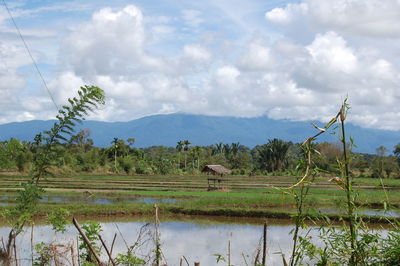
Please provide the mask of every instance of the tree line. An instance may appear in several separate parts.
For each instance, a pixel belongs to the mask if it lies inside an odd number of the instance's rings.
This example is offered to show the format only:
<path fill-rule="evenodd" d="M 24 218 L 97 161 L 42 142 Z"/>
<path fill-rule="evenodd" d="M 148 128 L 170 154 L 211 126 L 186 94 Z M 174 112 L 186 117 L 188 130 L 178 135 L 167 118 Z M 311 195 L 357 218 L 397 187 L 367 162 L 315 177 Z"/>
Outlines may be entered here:
<path fill-rule="evenodd" d="M 135 148 L 135 138 L 122 139 L 114 137 L 110 142 L 110 146 L 103 148 L 94 146 L 94 142 L 90 137 L 91 129 L 83 129 L 63 143 L 57 144 L 54 150 L 59 156 L 54 156 L 55 160 L 51 163 L 57 172 L 62 173 L 86 172 L 94 173 L 159 174 L 195 174 L 200 173 L 203 167 L 208 164 L 219 164 L 233 170 L 233 174 L 248 175 L 282 175 L 294 174 L 299 160 L 305 157 L 299 143 L 288 142 L 280 139 L 270 139 L 264 144 L 250 148 L 239 143 L 218 143 L 206 146 L 193 145 L 189 140 L 181 140 L 177 142 L 176 147 L 156 146 L 141 148 Z M 376 148 L 376 154 L 355 154 L 351 162 L 354 176 L 380 178 L 400 178 L 400 144 L 394 147 L 393 155 L 389 155 L 389 151 L 383 146 Z M 0 142 L 0 171 L 17 171 L 26 173 L 31 172 L 35 153 L 35 143 L 12 139 Z M 330 174 L 339 174 L 336 164 L 337 158 L 341 156 L 341 149 L 338 143 L 321 142 L 314 145 L 316 156 L 315 164 L 323 172 Z"/>

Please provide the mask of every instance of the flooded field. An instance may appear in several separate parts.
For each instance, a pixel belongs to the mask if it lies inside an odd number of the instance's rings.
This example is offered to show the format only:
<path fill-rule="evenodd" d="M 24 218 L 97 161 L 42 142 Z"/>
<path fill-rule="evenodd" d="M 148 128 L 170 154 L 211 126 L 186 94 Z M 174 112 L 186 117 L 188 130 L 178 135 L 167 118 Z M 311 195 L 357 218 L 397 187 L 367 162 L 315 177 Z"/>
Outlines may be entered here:
<path fill-rule="evenodd" d="M 175 203 L 181 200 L 169 198 L 146 198 L 142 197 L 126 198 L 104 197 L 90 197 L 56 196 L 44 196 L 38 201 L 43 202 L 66 203 L 75 203 L 98 204 L 110 204 L 122 202 L 139 202 L 148 204 L 165 203 Z M 15 200 L 15 196 L 2 196 L 0 199 L 0 206 L 5 206 L 9 204 L 14 200 Z"/>
<path fill-rule="evenodd" d="M 195 261 L 200 261 L 202 265 L 217 265 L 217 254 L 228 258 L 228 248 L 230 244 L 231 265 L 244 265 L 252 263 L 261 244 L 263 229 L 263 220 L 257 219 L 248 220 L 242 219 L 225 219 L 209 220 L 202 218 L 187 218 L 175 220 L 166 220 L 161 222 L 159 228 L 162 252 L 168 265 L 179 265 L 181 257 L 185 256 L 192 266 Z M 115 233 L 117 234 L 114 250 L 114 254 L 126 252 L 126 244 L 129 246 L 134 244 L 142 228 L 148 223 L 149 233 L 154 227 L 150 218 L 143 218 L 139 220 L 133 219 L 129 220 L 115 221 L 105 221 L 101 222 L 103 230 L 101 234 L 105 241 L 110 246 Z M 268 254 L 267 260 L 270 265 L 279 265 L 282 261 L 280 253 L 289 254 L 291 247 L 291 237 L 289 233 L 293 227 L 286 221 L 279 223 L 275 221 L 269 221 L 267 246 Z M 76 247 L 78 231 L 71 225 L 64 234 L 54 233 L 48 225 L 37 225 L 34 229 L 34 243 L 69 243 Z M 31 265 L 31 247 L 30 243 L 31 233 L 31 228 L 27 228 L 25 232 L 17 238 L 18 255 L 21 261 L 20 265 Z M 151 233 L 143 235 L 144 243 L 135 250 L 137 256 L 145 258 L 153 253 L 154 245 Z M 9 227 L 0 227 L 0 235 L 5 238 L 9 232 Z"/>

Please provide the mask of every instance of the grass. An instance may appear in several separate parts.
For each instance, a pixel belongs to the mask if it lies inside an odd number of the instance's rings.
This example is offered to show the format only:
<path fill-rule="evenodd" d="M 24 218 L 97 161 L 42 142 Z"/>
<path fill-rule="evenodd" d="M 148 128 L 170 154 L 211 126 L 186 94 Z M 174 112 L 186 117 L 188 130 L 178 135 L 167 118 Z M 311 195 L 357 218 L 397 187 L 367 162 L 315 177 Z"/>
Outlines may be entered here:
<path fill-rule="evenodd" d="M 102 175 L 80 175 L 78 176 L 58 176 L 45 179 L 41 182 L 47 192 L 46 196 L 74 197 L 78 200 L 90 195 L 97 198 L 122 198 L 135 198 L 139 197 L 146 198 L 170 198 L 185 199 L 176 203 L 160 204 L 160 209 L 167 213 L 178 212 L 189 214 L 197 213 L 220 214 L 240 216 L 244 215 L 257 216 L 276 216 L 277 214 L 289 216 L 294 212 L 294 201 L 290 195 L 285 194 L 273 187 L 286 187 L 294 182 L 294 177 L 254 176 L 227 176 L 223 178 L 229 180 L 223 185 L 228 189 L 224 191 L 207 191 L 207 177 L 203 175 L 193 176 L 164 176 L 158 175 L 154 176 Z M 61 206 L 70 209 L 74 214 L 101 215 L 135 214 L 151 212 L 153 207 L 148 204 L 137 202 L 125 202 L 101 205 L 77 203 L 41 203 L 42 214 Z M 335 208 L 341 205 L 347 195 L 336 184 L 330 183 L 326 177 L 318 177 L 316 184 L 311 188 L 309 198 L 305 204 L 311 209 L 326 208 Z M 356 179 L 358 190 L 357 205 L 362 206 L 378 207 L 382 206 L 385 195 L 379 187 L 379 180 L 363 178 Z M 0 190 L 5 195 L 15 196 L 18 183 L 29 180 L 29 177 L 21 175 L 0 175 Z M 384 180 L 386 186 L 394 187 L 386 192 L 393 207 L 400 208 L 400 200 L 398 196 L 400 188 L 400 180 Z"/>

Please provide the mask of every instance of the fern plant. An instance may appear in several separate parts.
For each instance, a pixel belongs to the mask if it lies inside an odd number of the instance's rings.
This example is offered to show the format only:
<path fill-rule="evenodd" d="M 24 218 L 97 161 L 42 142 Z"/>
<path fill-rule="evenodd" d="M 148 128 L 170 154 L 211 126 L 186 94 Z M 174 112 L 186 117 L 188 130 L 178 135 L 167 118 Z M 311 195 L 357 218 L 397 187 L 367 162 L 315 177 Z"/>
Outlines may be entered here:
<path fill-rule="evenodd" d="M 54 145 L 67 141 L 67 136 L 72 135 L 75 125 L 83 120 L 84 120 L 89 111 L 93 111 L 94 108 L 101 104 L 104 104 L 104 91 L 100 88 L 96 86 L 83 86 L 78 91 L 78 96 L 68 100 L 69 106 L 65 105 L 60 109 L 56 117 L 58 121 L 54 123 L 52 128 L 36 135 L 35 139 L 35 143 L 33 147 L 34 157 L 33 162 L 32 181 L 37 185 L 41 177 L 52 174 L 49 169 L 54 161 L 54 158 L 58 158 L 58 153 Z"/>
<path fill-rule="evenodd" d="M 59 111 L 56 117 L 58 121 L 56 121 L 51 129 L 39 134 L 35 136 L 35 143 L 32 147 L 32 151 L 34 155 L 33 162 L 33 167 L 31 175 L 31 181 L 27 184 L 21 184 L 21 189 L 18 193 L 17 204 L 1 213 L 12 228 L 9 234 L 6 246 L 0 247 L 0 262 L 6 265 L 11 265 L 12 257 L 12 246 L 15 245 L 15 239 L 22 231 L 25 224 L 30 222 L 36 211 L 36 206 L 44 191 L 38 184 L 41 178 L 50 174 L 50 168 L 54 160 L 58 158 L 58 154 L 56 146 L 63 141 L 67 141 L 66 137 L 72 134 L 77 122 L 81 122 L 87 114 L 100 104 L 104 104 L 104 91 L 100 88 L 96 86 L 83 86 L 78 91 L 78 96 L 68 100 L 70 106 L 64 105 Z"/>

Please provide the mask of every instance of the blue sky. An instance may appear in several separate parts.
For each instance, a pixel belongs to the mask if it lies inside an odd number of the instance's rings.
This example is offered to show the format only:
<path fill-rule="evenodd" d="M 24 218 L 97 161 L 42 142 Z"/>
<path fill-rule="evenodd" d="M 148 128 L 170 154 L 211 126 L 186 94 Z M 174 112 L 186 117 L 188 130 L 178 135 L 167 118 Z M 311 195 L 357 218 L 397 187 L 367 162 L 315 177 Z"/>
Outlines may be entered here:
<path fill-rule="evenodd" d="M 106 91 L 107 105 L 91 115 L 90 119 L 109 121 L 125 121 L 153 114 L 182 112 L 196 114 L 245 117 L 267 116 L 276 119 L 325 121 L 335 114 L 343 99 L 348 96 L 352 107 L 349 117 L 350 121 L 363 127 L 400 130 L 400 88 L 399 42 L 400 32 L 400 0 L 337 0 L 259 1 L 219 0 L 197 1 L 180 0 L 128 1 L 123 0 L 109 1 L 17 1 L 5 0 L 24 36 L 57 104 L 62 104 L 84 84 L 100 86 Z M 53 119 L 56 111 L 27 54 L 3 5 L 0 6 L 0 123 L 38 119 Z"/>

